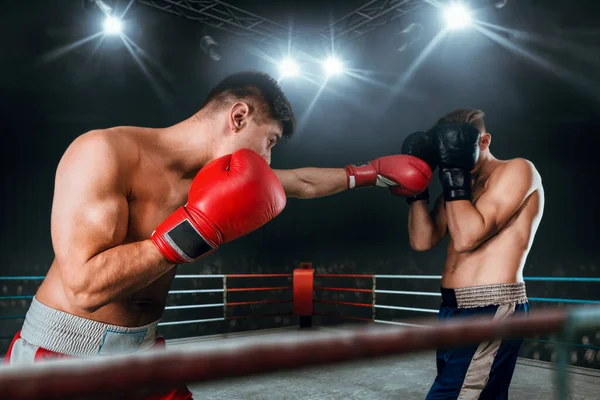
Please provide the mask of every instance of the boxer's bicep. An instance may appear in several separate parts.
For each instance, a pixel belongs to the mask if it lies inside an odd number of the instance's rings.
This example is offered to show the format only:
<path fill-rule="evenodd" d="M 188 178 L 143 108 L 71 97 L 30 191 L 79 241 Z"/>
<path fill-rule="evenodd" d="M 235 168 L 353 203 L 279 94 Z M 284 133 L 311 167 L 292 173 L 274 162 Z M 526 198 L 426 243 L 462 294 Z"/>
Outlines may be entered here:
<path fill-rule="evenodd" d="M 489 183 L 489 187 L 486 191 L 478 200 L 475 205 L 480 214 L 482 215 L 488 236 L 496 233 L 505 226 L 518 211 L 525 200 L 531 193 L 534 188 L 534 173 L 532 165 L 529 161 L 522 159 L 515 159 L 510 161 L 496 178 Z"/>
<path fill-rule="evenodd" d="M 102 137 L 96 137 L 92 136 L 79 138 L 66 151 L 57 168 L 51 223 L 53 245 L 58 263 L 64 278 L 65 273 L 74 279 L 81 273 L 85 274 L 85 263 L 99 253 L 122 243 L 126 236 L 128 220 L 128 204 L 123 184 L 118 172 L 119 164 L 117 155 L 113 147 Z"/>

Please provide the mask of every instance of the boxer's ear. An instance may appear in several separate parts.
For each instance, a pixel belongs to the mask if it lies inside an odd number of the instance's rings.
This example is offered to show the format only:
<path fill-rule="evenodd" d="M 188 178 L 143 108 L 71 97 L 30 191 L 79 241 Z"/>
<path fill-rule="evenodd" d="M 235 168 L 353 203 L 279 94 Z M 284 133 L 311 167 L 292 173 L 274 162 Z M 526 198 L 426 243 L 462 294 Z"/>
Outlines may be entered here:
<path fill-rule="evenodd" d="M 250 112 L 250 108 L 248 104 L 244 102 L 237 102 L 232 105 L 230 110 L 228 122 L 230 131 L 236 134 L 240 132 L 246 125 L 247 127 Z"/>

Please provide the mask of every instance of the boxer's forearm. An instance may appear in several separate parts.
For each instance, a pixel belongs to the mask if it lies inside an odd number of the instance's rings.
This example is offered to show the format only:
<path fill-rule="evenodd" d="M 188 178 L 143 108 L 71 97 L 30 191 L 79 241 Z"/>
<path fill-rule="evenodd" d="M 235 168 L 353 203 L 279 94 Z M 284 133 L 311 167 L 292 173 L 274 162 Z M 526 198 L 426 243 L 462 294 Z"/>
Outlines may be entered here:
<path fill-rule="evenodd" d="M 126 297 L 146 287 L 170 270 L 175 266 L 162 255 L 151 240 L 146 240 L 113 247 L 95 256 L 79 267 L 79 275 L 68 284 L 70 297 L 74 306 L 88 312 L 92 312 L 107 304 Z"/>
<path fill-rule="evenodd" d="M 431 216 L 428 209 L 427 201 L 422 200 L 420 201 L 415 201 L 410 205 L 408 219 L 408 228 L 410 245 L 414 250 L 421 251 L 428 250 L 437 245 L 439 241 L 436 234 L 437 230 L 434 221 Z"/>
<path fill-rule="evenodd" d="M 446 216 L 449 231 L 453 241 L 456 252 L 467 252 L 472 251 L 491 236 L 491 229 L 486 226 L 484 218 L 478 210 L 468 200 L 461 200 L 457 201 L 450 201 L 446 202 Z"/>
<path fill-rule="evenodd" d="M 309 167 L 289 170 L 274 170 L 282 185 L 287 196 L 304 199 L 317 198 L 332 195 L 343 191 L 347 189 L 347 174 L 345 170 L 341 168 L 316 168 Z"/>

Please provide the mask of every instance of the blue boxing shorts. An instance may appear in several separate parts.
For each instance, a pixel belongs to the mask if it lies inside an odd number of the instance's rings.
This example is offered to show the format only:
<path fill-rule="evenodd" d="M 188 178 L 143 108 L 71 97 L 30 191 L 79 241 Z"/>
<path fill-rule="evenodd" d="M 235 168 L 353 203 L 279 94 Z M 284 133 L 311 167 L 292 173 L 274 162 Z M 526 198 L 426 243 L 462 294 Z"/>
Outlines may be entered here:
<path fill-rule="evenodd" d="M 508 399 L 508 390 L 514 371 L 518 354 L 524 338 L 507 340 L 495 340 L 458 348 L 438 349 L 436 354 L 437 376 L 426 398 L 427 400 L 448 399 Z M 524 283 L 498 284 L 455 289 L 441 288 L 442 298 L 438 319 L 444 320 L 483 315 L 492 315 L 494 319 L 505 319 L 516 313 L 529 313 L 529 306 Z"/>

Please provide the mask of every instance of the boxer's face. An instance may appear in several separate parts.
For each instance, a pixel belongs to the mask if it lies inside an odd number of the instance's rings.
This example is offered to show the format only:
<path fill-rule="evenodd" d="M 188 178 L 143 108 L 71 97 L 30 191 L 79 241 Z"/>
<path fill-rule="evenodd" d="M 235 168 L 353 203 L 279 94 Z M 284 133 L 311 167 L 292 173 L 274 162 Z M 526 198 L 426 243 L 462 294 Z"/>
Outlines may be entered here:
<path fill-rule="evenodd" d="M 269 119 L 257 121 L 251 119 L 245 129 L 240 132 L 238 142 L 242 148 L 248 148 L 258 153 L 269 165 L 271 160 L 271 150 L 279 141 L 282 135 L 282 128 L 279 122 Z"/>
<path fill-rule="evenodd" d="M 242 148 L 246 148 L 257 152 L 266 162 L 270 164 L 271 158 L 271 150 L 278 142 L 282 135 L 282 127 L 281 123 L 265 116 L 255 109 L 252 110 L 246 103 L 235 103 L 231 110 L 229 121 L 230 134 L 228 138 L 227 148 L 224 154 L 234 152 Z"/>

